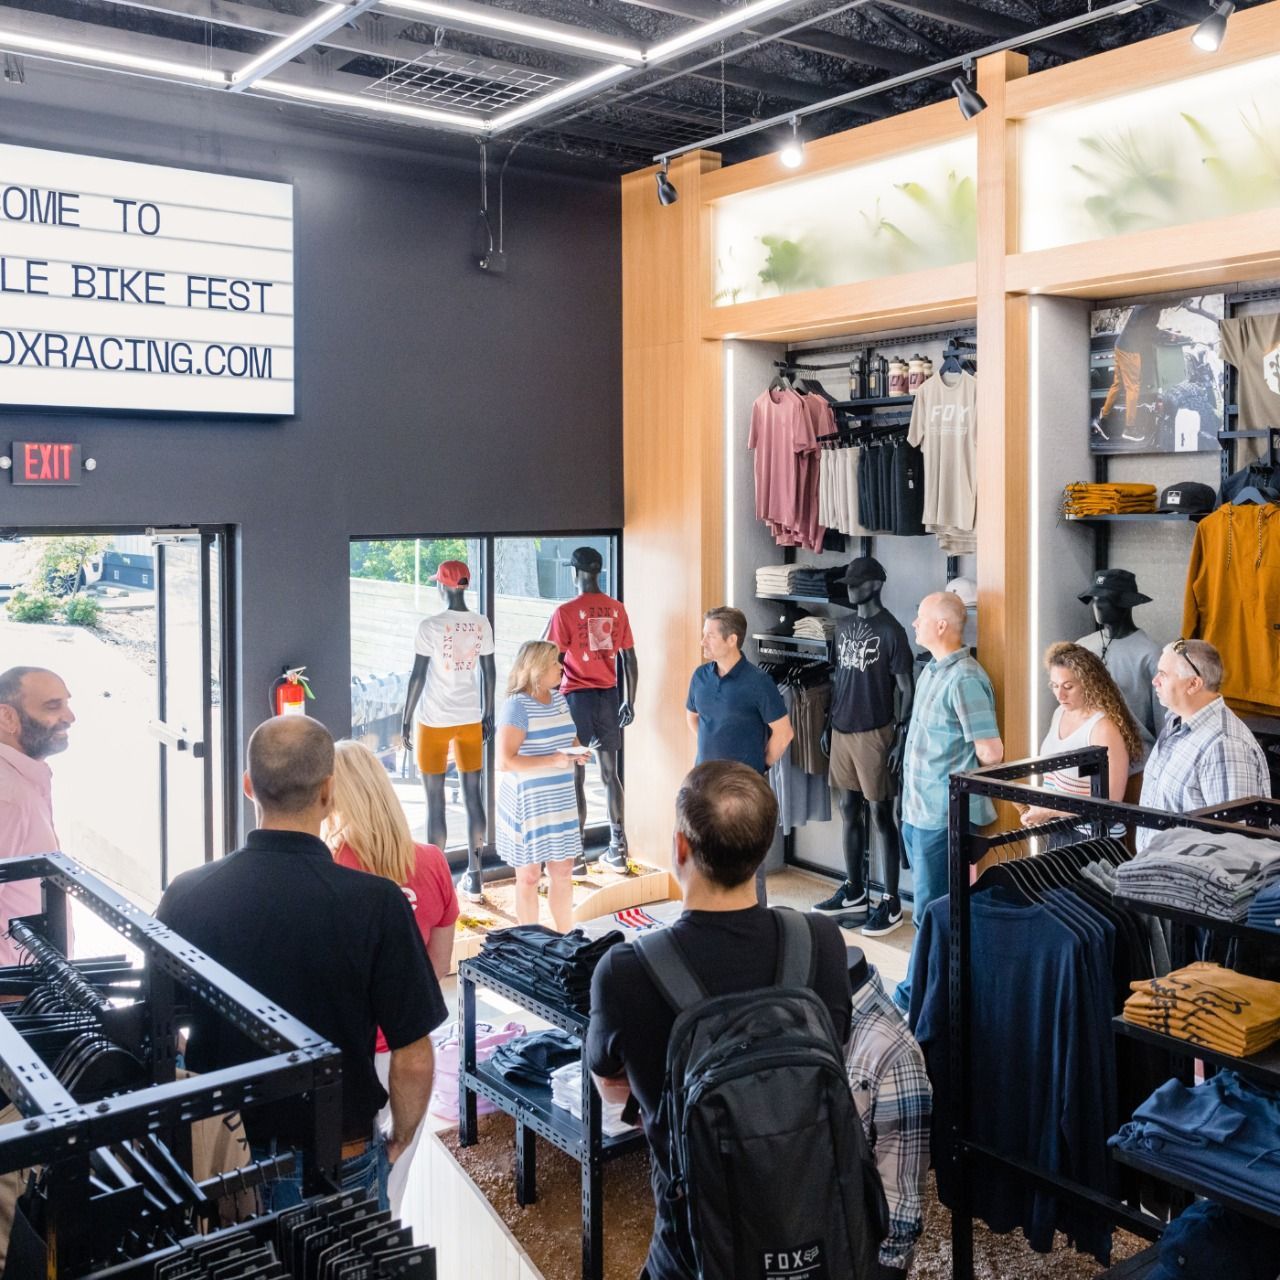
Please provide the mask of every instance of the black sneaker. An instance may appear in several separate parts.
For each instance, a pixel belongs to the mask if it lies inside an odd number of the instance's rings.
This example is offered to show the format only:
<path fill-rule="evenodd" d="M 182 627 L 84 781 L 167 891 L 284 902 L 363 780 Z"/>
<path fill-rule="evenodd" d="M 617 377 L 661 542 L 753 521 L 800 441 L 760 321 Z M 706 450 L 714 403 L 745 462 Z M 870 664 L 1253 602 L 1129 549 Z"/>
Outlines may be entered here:
<path fill-rule="evenodd" d="M 866 915 L 868 910 L 868 899 L 865 890 L 856 898 L 850 885 L 846 880 L 831 897 L 814 905 L 811 909 L 817 912 L 836 915 L 841 914 Z"/>
<path fill-rule="evenodd" d="M 610 845 L 601 856 L 600 861 L 605 867 L 614 872 L 621 875 L 629 875 L 628 864 L 628 857 L 626 849 Z"/>
<path fill-rule="evenodd" d="M 584 855 L 580 855 L 574 860 L 571 871 L 571 875 L 575 877 L 586 877 L 589 871 L 587 862 Z"/>
<path fill-rule="evenodd" d="M 458 883 L 458 893 L 461 898 L 472 903 L 479 903 L 483 901 L 482 880 L 479 871 L 469 870 L 463 874 Z"/>
<path fill-rule="evenodd" d="M 886 897 L 877 904 L 861 931 L 865 936 L 883 936 L 891 933 L 900 927 L 904 922 L 900 901 L 895 897 Z"/>

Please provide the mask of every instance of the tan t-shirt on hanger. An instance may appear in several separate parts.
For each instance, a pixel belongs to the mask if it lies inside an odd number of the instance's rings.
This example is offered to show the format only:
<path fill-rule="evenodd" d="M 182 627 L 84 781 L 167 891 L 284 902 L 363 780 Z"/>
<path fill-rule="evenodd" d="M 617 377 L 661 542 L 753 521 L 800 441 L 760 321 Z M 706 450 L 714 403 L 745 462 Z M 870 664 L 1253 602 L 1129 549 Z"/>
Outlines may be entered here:
<path fill-rule="evenodd" d="M 943 375 L 940 371 L 922 383 L 916 393 L 907 443 L 921 448 L 924 459 L 924 503 L 923 522 L 929 530 L 944 529 L 967 531 L 974 529 L 976 510 L 976 378 L 968 372 Z"/>
<path fill-rule="evenodd" d="M 1221 322 L 1221 349 L 1223 357 L 1238 369 L 1239 420 L 1236 429 L 1249 430 L 1280 426 L 1280 314 L 1271 313 L 1226 319 Z M 1237 442 L 1236 463 L 1239 468 L 1267 455 L 1266 439 L 1245 439 Z"/>

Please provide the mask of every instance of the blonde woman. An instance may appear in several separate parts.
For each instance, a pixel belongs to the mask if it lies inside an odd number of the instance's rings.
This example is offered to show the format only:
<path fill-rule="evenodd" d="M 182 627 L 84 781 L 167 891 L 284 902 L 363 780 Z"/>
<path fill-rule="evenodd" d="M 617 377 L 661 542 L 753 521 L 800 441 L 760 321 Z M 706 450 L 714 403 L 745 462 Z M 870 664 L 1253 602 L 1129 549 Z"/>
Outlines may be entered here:
<path fill-rule="evenodd" d="M 572 865 L 582 852 L 573 770 L 586 765 L 591 754 L 578 743 L 574 722 L 564 696 L 560 693 L 561 671 L 560 651 L 555 644 L 541 640 L 524 642 L 517 653 L 508 681 L 508 698 L 501 711 L 496 734 L 496 768 L 502 775 L 498 790 L 497 853 L 516 873 L 516 918 L 521 925 L 538 921 L 538 888 L 543 862 L 548 867 L 550 912 L 556 929 L 566 933 L 572 926 Z"/>
<path fill-rule="evenodd" d="M 1088 747 L 1107 748 L 1108 797 L 1123 800 L 1130 773 L 1141 767 L 1143 747 L 1138 725 L 1109 673 L 1099 657 L 1075 643 L 1060 642 L 1050 646 L 1044 660 L 1050 687 L 1058 704 L 1041 748 L 1041 757 L 1064 754 Z M 1090 779 L 1081 777 L 1076 768 L 1050 772 L 1041 783 L 1046 788 L 1077 796 L 1090 795 Z M 1047 807 L 1033 806 L 1022 810 L 1021 823 L 1027 827 L 1068 815 Z"/>
<path fill-rule="evenodd" d="M 334 805 L 324 832 L 338 864 L 388 878 L 402 888 L 412 910 L 436 976 L 443 977 L 450 969 L 455 922 L 460 909 L 447 862 L 438 846 L 414 843 L 407 821 L 384 767 L 367 747 L 351 740 L 336 743 Z M 393 1216 L 398 1216 L 409 1170 L 422 1128 L 421 1123 L 413 1138 L 392 1167 L 388 1180 L 388 1196 Z M 374 1067 L 384 1088 L 388 1086 L 391 1054 L 381 1030 L 377 1033 Z M 389 1104 L 380 1113 L 377 1121 L 385 1133 L 391 1129 L 391 1112 Z"/>

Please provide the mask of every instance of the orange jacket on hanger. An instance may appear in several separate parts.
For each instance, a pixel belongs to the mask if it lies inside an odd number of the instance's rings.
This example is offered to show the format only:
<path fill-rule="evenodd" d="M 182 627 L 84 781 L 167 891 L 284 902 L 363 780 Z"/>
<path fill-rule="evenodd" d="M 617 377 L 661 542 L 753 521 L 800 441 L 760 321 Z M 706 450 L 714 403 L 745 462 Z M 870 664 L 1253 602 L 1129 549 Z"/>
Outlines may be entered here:
<path fill-rule="evenodd" d="M 1273 709 L 1280 707 L 1280 505 L 1226 505 L 1213 512 L 1198 524 L 1188 572 L 1183 619 L 1183 636 L 1207 640 L 1219 649 L 1224 666 L 1222 692 L 1228 700 Z"/>

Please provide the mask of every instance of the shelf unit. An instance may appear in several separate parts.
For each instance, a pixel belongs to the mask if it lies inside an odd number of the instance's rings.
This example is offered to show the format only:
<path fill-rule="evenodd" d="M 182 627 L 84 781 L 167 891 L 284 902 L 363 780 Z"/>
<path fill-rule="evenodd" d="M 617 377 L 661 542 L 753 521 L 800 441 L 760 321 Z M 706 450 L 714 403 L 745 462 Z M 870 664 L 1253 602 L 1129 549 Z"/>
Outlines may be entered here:
<path fill-rule="evenodd" d="M 1250 1056 L 1242 1057 L 1219 1051 L 1204 1045 L 1150 1029 L 1128 1021 L 1120 1015 L 1111 1020 L 1114 1032 L 1168 1052 L 1185 1056 L 1189 1055 L 1218 1067 L 1232 1070 L 1243 1076 L 1272 1089 L 1280 1089 L 1280 1042 Z"/>
<path fill-rule="evenodd" d="M 459 1146 L 474 1146 L 478 1136 L 477 1097 L 484 1097 L 516 1120 L 515 1198 L 522 1207 L 536 1201 L 536 1136 L 546 1139 L 581 1165 L 582 1241 L 582 1280 L 603 1280 L 603 1167 L 606 1162 L 629 1151 L 643 1149 L 647 1141 L 642 1130 L 607 1139 L 602 1135 L 602 1106 L 584 1057 L 581 1065 L 582 1119 L 551 1103 L 551 1090 L 508 1081 L 476 1059 L 476 987 L 483 986 L 584 1042 L 590 1015 L 546 998 L 531 985 L 513 980 L 508 972 L 478 957 L 461 962 L 458 971 L 462 1058 L 459 1073 Z"/>
<path fill-rule="evenodd" d="M 1166 1165 L 1145 1158 L 1134 1152 L 1112 1149 L 1111 1154 L 1115 1161 L 1159 1181 L 1214 1201 L 1227 1208 L 1259 1221 L 1275 1229 L 1280 1229 L 1280 1212 L 1272 1212 L 1212 1185 L 1208 1185 L 1195 1177 L 1171 1170 Z"/>

